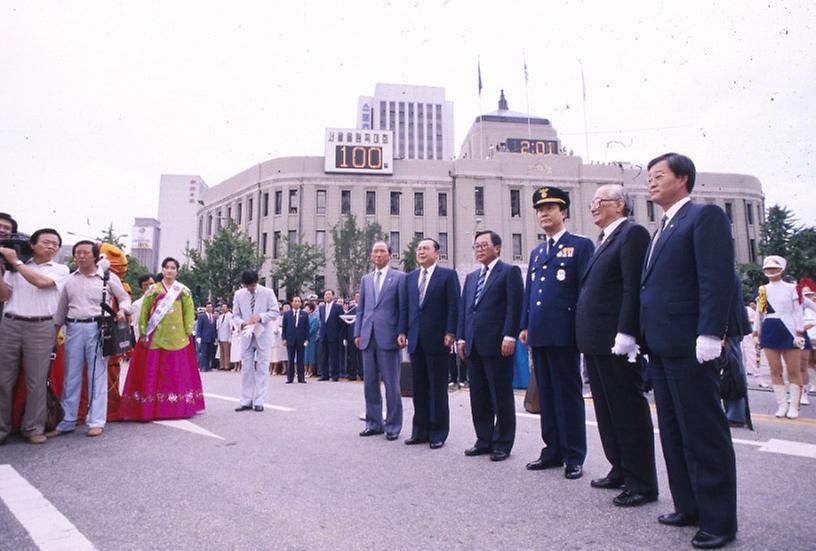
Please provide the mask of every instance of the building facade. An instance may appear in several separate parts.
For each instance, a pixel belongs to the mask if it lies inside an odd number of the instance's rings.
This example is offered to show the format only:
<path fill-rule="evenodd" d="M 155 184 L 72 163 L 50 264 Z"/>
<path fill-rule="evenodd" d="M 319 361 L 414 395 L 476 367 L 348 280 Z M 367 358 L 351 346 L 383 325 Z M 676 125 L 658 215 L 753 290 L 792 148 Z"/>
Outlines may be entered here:
<path fill-rule="evenodd" d="M 176 258 L 182 263 L 186 262 L 185 250 L 197 247 L 197 212 L 204 205 L 203 194 L 208 187 L 201 177 L 197 175 L 161 175 L 159 198 L 158 219 L 162 236 L 161 242 L 156 256 L 161 259 L 170 256 Z"/>
<path fill-rule="evenodd" d="M 395 155 L 392 175 L 338 174 L 325 172 L 323 157 L 296 157 L 273 159 L 252 167 L 203 192 L 203 205 L 198 212 L 198 247 L 216 231 L 219 219 L 232 218 L 249 236 L 268 260 L 260 275 L 275 288 L 276 284 L 271 262 L 287 253 L 281 246 L 283 236 L 291 241 L 312 243 L 326 249 L 325 285 L 336 287 L 332 259 L 331 228 L 353 213 L 359 224 L 379 222 L 392 246 L 392 265 L 398 266 L 405 247 L 418 235 L 435 238 L 441 245 L 441 264 L 455 269 L 462 278 L 476 266 L 471 247 L 476 232 L 490 228 L 503 236 L 502 260 L 525 267 L 531 250 L 544 239 L 531 204 L 533 191 L 544 186 L 557 186 L 569 192 L 572 204 L 567 225 L 569 231 L 594 237 L 597 233 L 588 206 L 598 186 L 613 183 L 624 185 L 635 200 L 632 218 L 654 232 L 663 213 L 648 197 L 646 165 L 626 163 L 586 164 L 580 157 L 566 154 L 550 121 L 508 111 L 504 102 L 497 111 L 477 118 L 463 145 L 461 158 L 450 160 L 397 159 Z M 693 199 L 720 205 L 731 218 L 737 261 L 743 263 L 756 260 L 765 201 L 758 178 L 746 175 L 700 172 L 693 194 Z M 483 157 L 476 152 L 481 148 L 488 153 Z"/>
<path fill-rule="evenodd" d="M 131 234 L 131 254 L 152 273 L 157 273 L 158 269 L 159 261 L 158 255 L 161 241 L 161 233 L 159 220 L 152 218 L 135 218 Z"/>
<path fill-rule="evenodd" d="M 356 129 L 389 130 L 394 133 L 394 159 L 450 160 L 455 156 L 454 149 L 453 103 L 445 100 L 445 89 L 440 87 L 387 84 L 376 84 L 374 96 L 359 96 L 358 103 Z"/>

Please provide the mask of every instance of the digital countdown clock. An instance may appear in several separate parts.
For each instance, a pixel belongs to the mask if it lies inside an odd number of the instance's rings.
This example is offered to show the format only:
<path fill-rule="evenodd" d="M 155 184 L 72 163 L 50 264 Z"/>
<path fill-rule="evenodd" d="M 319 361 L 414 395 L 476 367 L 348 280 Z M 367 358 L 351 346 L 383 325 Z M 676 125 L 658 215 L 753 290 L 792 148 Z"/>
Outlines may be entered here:
<path fill-rule="evenodd" d="M 558 143 L 556 140 L 530 139 L 508 138 L 506 142 L 507 151 L 517 153 L 538 155 L 551 154 L 558 154 Z"/>
<path fill-rule="evenodd" d="M 350 173 L 393 174 L 393 133 L 389 131 L 362 129 L 326 129 L 324 172 L 329 173 Z"/>

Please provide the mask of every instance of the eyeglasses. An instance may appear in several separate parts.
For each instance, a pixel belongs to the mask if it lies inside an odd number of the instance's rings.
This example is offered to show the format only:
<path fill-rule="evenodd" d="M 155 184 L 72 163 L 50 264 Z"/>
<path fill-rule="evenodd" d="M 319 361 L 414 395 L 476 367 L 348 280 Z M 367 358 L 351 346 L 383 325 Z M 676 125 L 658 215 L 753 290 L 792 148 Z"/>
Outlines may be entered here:
<path fill-rule="evenodd" d="M 493 244 L 490 243 L 477 243 L 472 246 L 473 250 L 484 250 L 488 248 Z"/>
<path fill-rule="evenodd" d="M 617 199 L 594 199 L 590 202 L 589 207 L 590 210 L 600 207 L 602 203 L 607 202 L 616 202 L 619 200 Z"/>

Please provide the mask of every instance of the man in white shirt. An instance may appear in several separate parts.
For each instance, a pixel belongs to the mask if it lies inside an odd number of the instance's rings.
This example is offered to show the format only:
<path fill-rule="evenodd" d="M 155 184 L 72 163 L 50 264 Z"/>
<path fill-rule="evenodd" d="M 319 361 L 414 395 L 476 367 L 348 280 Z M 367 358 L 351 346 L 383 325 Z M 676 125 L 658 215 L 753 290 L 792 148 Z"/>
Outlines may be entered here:
<path fill-rule="evenodd" d="M 20 432 L 32 443 L 45 443 L 44 431 L 47 413 L 46 408 L 47 379 L 51 363 L 50 356 L 54 348 L 56 329 L 52 319 L 57 307 L 61 290 L 69 274 L 68 268 L 53 261 L 62 243 L 60 235 L 54 229 L 41 229 L 32 234 L 31 241 L 34 257 L 24 264 L 13 249 L 0 247 L 0 254 L 15 270 L 6 272 L 0 282 L 0 301 L 5 303 L 0 341 L 0 444 L 6 439 L 11 429 L 13 392 L 20 372 L 21 358 L 27 389 L 26 404 Z"/>
<path fill-rule="evenodd" d="M 227 304 L 221 304 L 220 315 L 216 321 L 216 326 L 217 338 L 219 349 L 219 370 L 230 370 L 231 366 L 230 360 L 231 350 L 232 323 L 233 316 Z"/>

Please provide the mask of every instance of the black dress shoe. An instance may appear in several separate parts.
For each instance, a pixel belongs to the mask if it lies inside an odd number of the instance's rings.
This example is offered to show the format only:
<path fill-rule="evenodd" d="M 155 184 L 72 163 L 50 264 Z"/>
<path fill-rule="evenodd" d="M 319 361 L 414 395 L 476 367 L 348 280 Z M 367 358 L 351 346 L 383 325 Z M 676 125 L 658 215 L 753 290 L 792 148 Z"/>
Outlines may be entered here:
<path fill-rule="evenodd" d="M 657 500 L 657 496 L 652 494 L 646 494 L 625 490 L 613 499 L 613 505 L 621 507 L 637 507 Z"/>
<path fill-rule="evenodd" d="M 432 441 L 434 442 L 430 442 L 429 447 L 430 445 L 430 449 L 438 449 L 444 446 L 444 441 Z"/>
<path fill-rule="evenodd" d="M 542 470 L 550 468 L 560 467 L 563 465 L 563 461 L 555 459 L 541 460 L 543 459 L 538 459 L 534 461 L 527 464 L 526 467 L 527 470 Z"/>
<path fill-rule="evenodd" d="M 288 380 L 284 383 L 288 384 L 292 384 L 293 382 L 292 380 Z"/>
<path fill-rule="evenodd" d="M 234 409 L 236 412 L 247 411 L 252 409 L 252 406 L 246 406 L 242 405 Z"/>
<path fill-rule="evenodd" d="M 566 465 L 564 475 L 568 479 L 573 480 L 581 478 L 583 474 L 582 465 Z"/>
<path fill-rule="evenodd" d="M 465 450 L 464 454 L 469 457 L 490 454 L 492 451 L 488 448 L 480 448 L 475 446 Z"/>
<path fill-rule="evenodd" d="M 735 534 L 721 535 L 712 534 L 702 530 L 699 530 L 695 535 L 691 542 L 694 547 L 700 549 L 717 549 L 723 547 L 735 539 Z"/>
<path fill-rule="evenodd" d="M 253 409 L 257 412 L 261 412 L 264 411 L 264 407 L 261 405 L 255 405 Z"/>
<path fill-rule="evenodd" d="M 317 380 L 322 381 L 328 381 L 331 380 L 327 377 L 321 377 Z"/>
<path fill-rule="evenodd" d="M 339 380 L 340 379 L 336 377 L 331 379 L 333 382 L 338 382 Z"/>
<path fill-rule="evenodd" d="M 405 445 L 414 445 L 426 443 L 428 442 L 428 439 L 424 439 L 415 437 L 412 437 L 404 441 Z"/>
<path fill-rule="evenodd" d="M 501 450 L 495 450 L 490 455 L 490 460 L 494 462 L 498 462 L 506 460 L 509 456 L 509 453 Z"/>
<path fill-rule="evenodd" d="M 386 434 L 386 437 L 388 441 L 392 441 L 398 439 L 399 435 L 399 434 L 394 433 L 396 434 Z"/>
<path fill-rule="evenodd" d="M 590 484 L 592 488 L 609 489 L 613 489 L 622 488 L 624 485 L 624 479 L 619 479 L 611 478 L 607 477 L 597 479 L 593 479 Z"/>
<path fill-rule="evenodd" d="M 695 525 L 699 522 L 699 517 L 696 515 L 691 515 L 683 513 L 674 512 L 671 513 L 658 516 L 658 521 L 662 524 L 671 526 L 680 527 Z"/>
<path fill-rule="evenodd" d="M 298 383 L 301 384 L 307 384 L 307 381 L 303 380 L 299 380 Z"/>
<path fill-rule="evenodd" d="M 376 430 L 367 428 L 365 429 L 359 433 L 359 436 L 364 437 L 384 434 L 382 430 Z"/>

